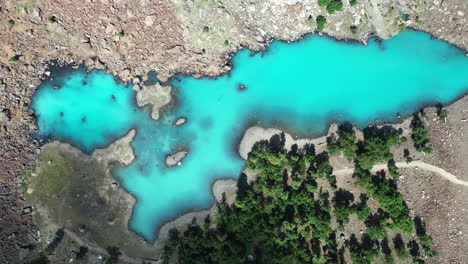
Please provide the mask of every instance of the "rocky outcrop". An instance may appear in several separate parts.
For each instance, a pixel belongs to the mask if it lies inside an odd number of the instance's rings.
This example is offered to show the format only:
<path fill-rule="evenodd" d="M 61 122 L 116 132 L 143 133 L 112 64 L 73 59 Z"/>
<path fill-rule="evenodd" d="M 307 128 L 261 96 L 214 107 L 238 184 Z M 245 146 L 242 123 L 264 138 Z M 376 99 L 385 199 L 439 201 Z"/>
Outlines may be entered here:
<path fill-rule="evenodd" d="M 128 166 L 135 159 L 134 155 L 133 150 L 130 144 L 133 140 L 136 134 L 136 130 L 132 129 L 127 135 L 119 139 L 106 148 L 104 149 L 96 149 L 92 154 L 93 158 L 100 162 L 110 163 L 117 162 L 123 167 Z"/>
<path fill-rule="evenodd" d="M 182 117 L 178 118 L 174 124 L 176 126 L 180 126 L 186 123 L 187 119 L 185 117 Z"/>
<path fill-rule="evenodd" d="M 152 104 L 152 111 L 151 115 L 152 119 L 157 120 L 159 119 L 159 112 L 160 108 L 170 103 L 171 99 L 171 86 L 163 86 L 159 83 L 152 85 L 139 85 L 141 86 L 136 85 L 135 89 L 137 92 L 136 98 L 138 106 L 142 107 L 148 104 Z"/>
<path fill-rule="evenodd" d="M 182 165 L 182 159 L 186 156 L 188 152 L 186 151 L 179 151 L 166 157 L 166 164 L 168 167 L 172 167 L 178 165 L 178 166 Z"/>

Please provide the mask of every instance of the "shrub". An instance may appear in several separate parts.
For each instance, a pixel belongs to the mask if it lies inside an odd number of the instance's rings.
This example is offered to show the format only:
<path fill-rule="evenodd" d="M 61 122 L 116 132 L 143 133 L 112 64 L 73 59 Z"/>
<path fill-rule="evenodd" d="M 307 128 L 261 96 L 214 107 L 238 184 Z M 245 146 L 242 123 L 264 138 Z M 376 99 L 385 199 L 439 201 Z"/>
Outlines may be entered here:
<path fill-rule="evenodd" d="M 350 5 L 353 6 L 357 5 L 358 1 L 357 3 L 357 0 L 350 0 Z"/>
<path fill-rule="evenodd" d="M 357 32 L 357 26 L 353 25 L 351 27 L 350 25 L 350 30 L 352 34 L 356 34 Z"/>
<path fill-rule="evenodd" d="M 124 37 L 125 35 L 124 31 L 123 30 L 119 32 L 116 34 L 120 37 Z"/>
<path fill-rule="evenodd" d="M 439 119 L 442 121 L 446 121 L 444 120 L 448 117 L 448 113 L 447 110 L 443 109 L 444 110 L 440 110 L 438 113 Z"/>
<path fill-rule="evenodd" d="M 76 259 L 83 259 L 86 255 L 88 252 L 88 248 L 84 246 L 82 246 L 78 249 L 80 250 L 76 253 Z"/>
<path fill-rule="evenodd" d="M 10 26 L 14 26 L 15 25 L 15 21 L 10 19 L 10 20 L 7 21 L 7 22 Z"/>
<path fill-rule="evenodd" d="M 224 41 L 224 46 L 228 46 L 229 45 L 229 41 L 227 40 Z"/>
<path fill-rule="evenodd" d="M 326 18 L 324 16 L 318 15 L 320 16 L 317 16 L 316 20 L 317 26 L 317 30 L 318 32 L 322 32 L 327 22 Z"/>
<path fill-rule="evenodd" d="M 57 22 L 57 18 L 54 16 L 52 16 L 48 18 L 48 22 L 52 24 Z"/>
<path fill-rule="evenodd" d="M 341 11 L 343 7 L 343 2 L 340 0 L 333 0 L 326 8 L 328 13 L 331 14 L 335 13 L 337 11 Z"/>
<path fill-rule="evenodd" d="M 319 7 L 320 6 L 326 6 L 330 4 L 333 0 L 318 0 Z"/>
<path fill-rule="evenodd" d="M 363 221 L 369 217 L 370 214 L 371 216 L 371 211 L 368 205 L 366 204 L 359 206 L 356 212 L 359 220 Z"/>
<path fill-rule="evenodd" d="M 65 234 L 63 229 L 59 229 L 55 234 L 54 238 L 48 245 L 45 250 L 46 254 L 50 255 L 54 253 L 56 248 L 58 245 L 62 240 Z"/>
<path fill-rule="evenodd" d="M 422 121 L 417 115 L 414 115 L 411 125 L 412 129 L 412 137 L 414 145 L 417 151 L 426 153 L 430 153 L 432 152 L 432 148 L 430 144 L 429 134 Z"/>
<path fill-rule="evenodd" d="M 348 160 L 353 160 L 355 156 L 355 153 L 358 148 L 356 142 L 357 144 L 357 139 L 355 133 L 351 124 L 349 123 L 344 123 L 339 126 L 338 131 L 339 136 L 337 140 L 333 137 L 328 137 L 327 142 L 328 150 L 331 155 L 335 155 L 341 153 L 343 153 Z"/>
<path fill-rule="evenodd" d="M 396 165 L 394 160 L 392 159 L 388 161 L 387 166 L 390 174 L 394 179 L 398 179 L 400 175 L 399 176 L 398 167 Z"/>
<path fill-rule="evenodd" d="M 122 253 L 121 253 L 119 248 L 115 246 L 110 246 L 106 248 L 106 250 L 109 255 L 108 263 L 118 263 L 118 261 Z"/>
<path fill-rule="evenodd" d="M 9 59 L 11 60 L 9 61 L 14 62 L 18 62 L 20 58 L 20 56 L 19 55 L 15 55 Z"/>
<path fill-rule="evenodd" d="M 204 26 L 203 31 L 204 32 L 206 33 L 210 31 L 208 30 L 210 30 L 208 26 Z"/>
<path fill-rule="evenodd" d="M 419 235 L 418 238 L 419 243 L 423 249 L 423 250 L 427 257 L 432 258 L 437 256 L 437 254 L 433 249 L 432 251 L 432 246 L 433 242 L 432 237 L 431 237 L 426 234 L 422 234 L 424 235 Z"/>
<path fill-rule="evenodd" d="M 337 11 L 341 11 L 343 7 L 343 5 L 342 0 L 318 0 L 319 7 L 320 6 L 325 6 L 327 10 L 328 13 L 331 14 L 335 13 Z"/>

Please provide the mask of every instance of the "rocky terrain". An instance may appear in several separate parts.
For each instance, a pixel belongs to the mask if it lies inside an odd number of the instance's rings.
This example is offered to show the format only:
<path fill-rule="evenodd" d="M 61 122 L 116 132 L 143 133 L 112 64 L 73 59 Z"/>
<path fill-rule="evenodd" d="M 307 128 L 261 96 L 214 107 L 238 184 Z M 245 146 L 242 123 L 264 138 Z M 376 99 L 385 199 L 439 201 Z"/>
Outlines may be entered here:
<path fill-rule="evenodd" d="M 230 70 L 231 66 L 228 60 L 231 54 L 243 46 L 256 50 L 265 48 L 272 39 L 295 40 L 316 30 L 315 18 L 321 14 L 328 19 L 323 33 L 339 39 L 353 39 L 365 41 L 371 36 L 392 37 L 407 26 L 429 32 L 466 50 L 468 46 L 468 2 L 461 0 L 359 0 L 352 4 L 345 0 L 343 10 L 330 14 L 314 0 L 299 1 L 295 0 L 248 1 L 176 0 L 91 0 L 79 1 L 63 0 L 59 1 L 37 0 L 5 0 L 0 2 L 0 210 L 0 263 L 12 263 L 37 242 L 37 233 L 31 220 L 27 203 L 22 199 L 21 179 L 36 162 L 42 143 L 32 139 L 36 130 L 34 114 L 30 108 L 32 94 L 43 78 L 49 76 L 48 62 L 55 60 L 62 64 L 84 64 L 90 69 L 106 69 L 127 81 L 139 82 L 145 80 L 149 71 L 156 71 L 163 82 L 177 72 L 216 75 Z M 450 133 L 435 126 L 430 133 L 440 137 L 448 136 L 454 140 Z M 440 144 L 440 155 L 450 153 L 449 140 Z M 453 168 L 459 170 L 465 169 L 466 164 Z M 455 159 L 459 159 L 459 154 L 449 154 Z"/>

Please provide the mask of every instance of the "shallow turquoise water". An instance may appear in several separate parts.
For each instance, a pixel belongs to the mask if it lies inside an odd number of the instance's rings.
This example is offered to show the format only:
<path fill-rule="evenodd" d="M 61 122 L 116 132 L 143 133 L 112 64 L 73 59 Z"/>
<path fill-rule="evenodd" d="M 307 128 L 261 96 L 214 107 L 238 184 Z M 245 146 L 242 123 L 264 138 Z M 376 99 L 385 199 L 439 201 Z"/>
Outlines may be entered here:
<path fill-rule="evenodd" d="M 392 121 L 397 113 L 410 114 L 425 104 L 437 102 L 448 103 L 468 91 L 468 61 L 464 52 L 442 41 L 430 39 L 429 34 L 413 31 L 406 32 L 379 44 L 371 40 L 367 46 L 356 43 L 338 42 L 330 38 L 316 36 L 294 43 L 273 42 L 267 52 L 251 55 L 249 50 L 241 50 L 233 59 L 234 69 L 227 75 L 212 79 L 207 78 L 195 79 L 189 76 L 178 75 L 170 82 L 176 89 L 177 105 L 166 111 L 158 121 L 150 120 L 148 111 L 136 108 L 131 98 L 135 95 L 133 91 L 102 71 L 94 71 L 88 74 L 83 71 L 78 71 L 67 74 L 72 80 L 55 79 L 65 85 L 59 90 L 54 90 L 51 83 L 43 84 L 35 95 L 33 107 L 39 116 L 40 137 L 51 136 L 74 144 L 87 151 L 106 145 L 117 136 L 122 136 L 132 127 L 137 127 L 138 133 L 132 144 L 137 158 L 128 168 L 116 168 L 114 173 L 121 181 L 124 187 L 138 199 L 129 226 L 151 242 L 157 238 L 157 230 L 164 223 L 186 212 L 210 207 L 213 201 L 211 187 L 215 179 L 227 177 L 236 178 L 244 164 L 236 152 L 236 144 L 249 123 L 259 121 L 266 126 L 280 125 L 300 135 L 315 135 L 324 131 L 330 120 L 348 120 L 361 127 L 377 121 Z M 165 156 L 182 148 L 190 149 L 189 155 L 183 160 L 183 165 L 168 169 L 165 165 Z M 173 122 L 180 116 L 188 117 L 188 123 L 181 127 L 174 127 Z M 80 85 L 83 78 L 89 79 L 87 87 Z M 242 92 L 238 90 L 239 83 L 248 88 Z M 80 120 L 83 115 L 87 116 L 85 124 Z M 117 100 L 110 98 L 113 93 Z"/>

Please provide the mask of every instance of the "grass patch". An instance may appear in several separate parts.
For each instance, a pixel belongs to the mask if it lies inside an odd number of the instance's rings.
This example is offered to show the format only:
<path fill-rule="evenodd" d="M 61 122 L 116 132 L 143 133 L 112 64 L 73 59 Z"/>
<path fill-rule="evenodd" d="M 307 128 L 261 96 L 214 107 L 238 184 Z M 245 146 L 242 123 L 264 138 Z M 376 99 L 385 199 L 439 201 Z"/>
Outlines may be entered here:
<path fill-rule="evenodd" d="M 29 13 L 33 11 L 36 7 L 35 1 L 33 0 L 28 0 L 24 1 L 14 1 L 12 2 L 16 9 L 18 13 Z"/>
<path fill-rule="evenodd" d="M 39 167 L 37 175 L 34 179 L 34 185 L 35 195 L 39 198 L 44 201 L 51 200 L 55 200 L 58 196 L 65 186 L 68 177 L 70 172 L 65 160 L 58 150 L 54 148 L 44 148 L 39 158 Z"/>

